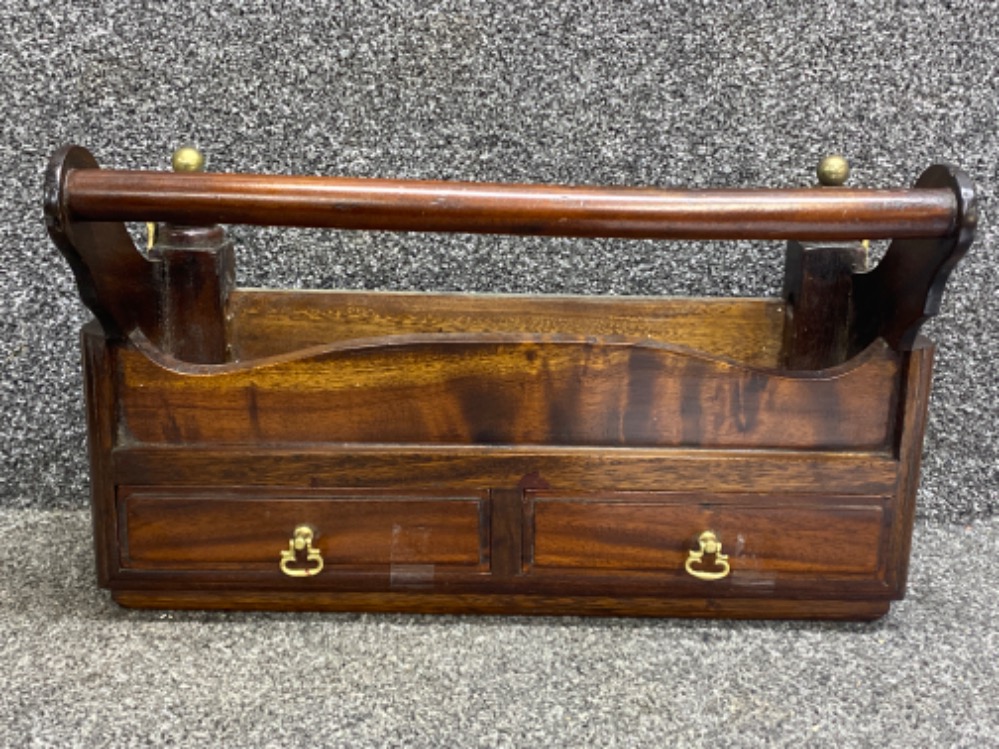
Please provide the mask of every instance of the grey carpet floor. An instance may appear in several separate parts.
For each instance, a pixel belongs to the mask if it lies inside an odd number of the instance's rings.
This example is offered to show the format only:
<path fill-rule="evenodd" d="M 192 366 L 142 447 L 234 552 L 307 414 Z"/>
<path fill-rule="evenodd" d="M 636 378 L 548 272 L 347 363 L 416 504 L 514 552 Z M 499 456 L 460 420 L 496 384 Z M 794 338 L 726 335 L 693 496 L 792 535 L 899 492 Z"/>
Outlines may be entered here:
<path fill-rule="evenodd" d="M 921 523 L 916 529 L 909 597 L 875 624 L 778 623 L 616 619 L 447 617 L 130 611 L 116 607 L 92 580 L 88 513 L 77 511 L 2 510 L 0 516 L 3 570 L 0 588 L 0 746 L 328 746 L 639 747 L 686 746 L 999 747 L 999 634 L 999 604 L 994 566 L 999 556 L 999 519 L 961 526 Z"/>

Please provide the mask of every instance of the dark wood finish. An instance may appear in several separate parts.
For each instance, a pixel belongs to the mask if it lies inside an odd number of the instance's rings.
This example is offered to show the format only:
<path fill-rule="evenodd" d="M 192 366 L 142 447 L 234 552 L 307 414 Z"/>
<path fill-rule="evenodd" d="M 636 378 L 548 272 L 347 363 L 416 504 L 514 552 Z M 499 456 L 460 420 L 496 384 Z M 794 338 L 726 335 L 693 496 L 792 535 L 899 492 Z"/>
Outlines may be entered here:
<path fill-rule="evenodd" d="M 818 240 L 943 236 L 951 230 L 956 212 L 954 194 L 950 189 L 868 190 L 842 188 L 683 190 L 460 183 L 293 176 L 79 170 L 69 174 L 69 210 L 79 219 L 95 221 L 171 221 L 188 224 L 234 223 L 372 230 L 489 233 L 529 235 L 663 239 L 779 239 Z"/>
<path fill-rule="evenodd" d="M 512 333 L 618 337 L 659 342 L 758 367 L 778 368 L 784 317 L 783 305 L 777 300 L 769 299 L 599 297 L 357 292 L 237 290 L 229 297 L 230 337 L 234 360 L 248 361 L 351 340 L 410 334 L 460 333 Z"/>
<path fill-rule="evenodd" d="M 879 191 L 839 189 L 675 191 L 507 185 L 488 185 L 190 173 L 120 172 L 99 169 L 93 157 L 83 148 L 68 146 L 53 155 L 46 178 L 45 203 L 49 233 L 73 267 L 81 295 L 111 337 L 127 337 L 137 329 L 154 342 L 160 341 L 160 271 L 133 248 L 124 228 L 114 220 L 166 220 L 181 224 L 208 225 L 221 221 L 379 229 L 662 238 L 786 238 L 801 241 L 896 238 L 885 259 L 873 273 L 855 275 L 855 323 L 850 327 L 851 353 L 858 353 L 879 336 L 900 351 L 910 346 L 923 320 L 936 313 L 947 275 L 970 245 L 978 218 L 974 192 L 968 176 L 950 166 L 931 166 L 910 191 Z"/>
<path fill-rule="evenodd" d="M 930 169 L 913 190 L 661 191 L 103 172 L 82 148 L 57 153 L 47 178 L 46 207 L 50 233 L 74 268 L 81 294 L 99 319 L 83 333 L 98 579 L 122 605 L 149 607 L 857 619 L 880 617 L 904 591 L 930 380 L 933 347 L 915 338 L 920 322 L 936 311 L 945 276 L 970 243 L 976 209 L 966 176 L 945 167 Z M 168 226 L 150 260 L 138 253 L 114 218 L 210 223 L 221 220 L 368 228 L 608 236 L 791 237 L 783 300 L 685 300 L 233 291 L 231 248 L 213 226 Z M 325 565 L 316 576 L 287 576 L 278 563 L 297 526 L 308 524 Z M 704 530 L 716 534 L 732 568 L 723 579 L 699 580 L 684 565 Z M 809 239 L 877 238 L 896 237 L 883 264 L 866 273 L 856 247 L 801 245 Z M 717 552 L 708 552 L 707 564 L 721 570 Z"/>
<path fill-rule="evenodd" d="M 219 609 L 242 610 L 409 612 L 427 614 L 463 613 L 489 615 L 563 615 L 756 619 L 874 620 L 888 612 L 889 601 L 850 601 L 791 599 L 674 599 L 648 596 L 623 599 L 610 596 L 550 596 L 467 594 L 389 593 L 311 593 L 307 595 L 288 591 L 261 591 L 253 593 L 221 590 L 183 590 L 164 592 L 117 590 L 111 595 L 122 606 L 161 609 Z"/>
<path fill-rule="evenodd" d="M 370 442 L 453 444 L 537 444 L 609 446 L 668 446 L 880 449 L 889 443 L 898 366 L 895 354 L 879 344 L 840 370 L 795 375 L 757 370 L 653 343 L 558 336 L 440 334 L 427 336 L 399 336 L 352 345 L 334 344 L 323 351 L 244 365 L 227 365 L 207 371 L 193 365 L 168 368 L 151 349 L 121 352 L 121 421 L 136 442 L 234 444 Z"/>
<path fill-rule="evenodd" d="M 183 361 L 208 364 L 225 362 L 228 358 L 228 341 L 226 331 L 228 297 L 234 285 L 234 251 L 232 243 L 226 239 L 224 231 L 218 226 L 194 227 L 165 224 L 158 228 L 156 242 L 149 255 L 160 265 L 160 308 L 162 313 L 160 347 L 165 352 Z"/>
<path fill-rule="evenodd" d="M 860 351 L 878 336 L 900 351 L 911 348 L 923 322 L 938 313 L 947 277 L 971 245 L 977 225 L 978 211 L 973 185 L 965 173 L 949 165 L 936 165 L 923 172 L 915 187 L 922 189 L 949 189 L 955 197 L 957 210 L 950 230 L 940 237 L 899 238 L 893 241 L 881 262 L 869 273 L 856 275 L 854 293 L 856 311 L 852 351 Z"/>
<path fill-rule="evenodd" d="M 903 364 L 904 378 L 902 382 L 900 420 L 896 430 L 897 440 L 895 451 L 900 467 L 898 483 L 898 500 L 894 507 L 895 517 L 891 518 L 889 544 L 889 557 L 890 583 L 898 590 L 900 595 L 904 594 L 908 572 L 912 533 L 916 512 L 916 504 L 921 458 L 931 389 L 932 369 L 935 348 L 929 340 L 921 336 L 915 341 L 911 351 L 907 352 Z"/>
<path fill-rule="evenodd" d="M 314 546 L 321 551 L 328 569 L 391 566 L 395 572 L 434 574 L 434 567 L 466 568 L 476 572 L 488 570 L 488 505 L 485 495 L 423 496 L 318 492 L 296 488 L 264 494 L 251 491 L 200 492 L 122 487 L 119 491 L 121 565 L 123 569 L 185 570 L 238 570 L 276 572 L 276 562 L 298 525 L 307 524 L 315 530 Z"/>
<path fill-rule="evenodd" d="M 339 445 L 253 446 L 238 445 L 222 448 L 201 444 L 181 446 L 118 446 L 112 456 L 118 483 L 172 486 L 210 486 L 220 488 L 237 486 L 280 487 L 305 483 L 313 487 L 393 487 L 404 481 L 407 487 L 424 490 L 444 485 L 463 490 L 485 486 L 547 486 L 566 489 L 577 487 L 612 491 L 626 486 L 636 491 L 672 490 L 767 493 L 777 487 L 786 492 L 857 494 L 893 493 L 899 469 L 898 461 L 888 453 L 805 450 L 737 450 L 628 448 L 624 449 L 518 446 L 377 445 L 352 443 Z"/>
<path fill-rule="evenodd" d="M 711 495 L 627 493 L 584 495 L 529 491 L 528 518 L 532 554 L 527 563 L 532 574 L 567 570 L 601 570 L 631 575 L 640 572 L 667 573 L 687 583 L 683 565 L 701 530 L 713 529 L 731 560 L 732 572 L 728 579 L 714 583 L 716 587 L 778 586 L 782 575 L 822 576 L 826 580 L 839 576 L 866 579 L 879 574 L 883 560 L 882 531 L 885 497 L 806 495 Z"/>
<path fill-rule="evenodd" d="M 109 345 L 97 322 L 92 320 L 81 330 L 81 345 L 87 421 L 92 523 L 94 531 L 95 562 L 99 584 L 107 587 L 117 566 L 114 559 L 116 532 L 116 520 L 114 512 L 115 478 L 113 451 L 117 432 L 116 393 L 114 380 L 115 364 L 115 349 Z"/>
<path fill-rule="evenodd" d="M 69 215 L 67 181 L 71 173 L 98 169 L 97 162 L 89 152 L 77 146 L 67 146 L 53 154 L 46 174 L 44 204 L 46 224 L 51 238 L 73 270 L 81 299 L 98 320 L 109 338 L 123 340 L 139 329 L 149 340 L 158 341 L 161 316 L 159 286 L 159 269 L 136 249 L 124 225 L 112 222 L 84 221 Z"/>
<path fill-rule="evenodd" d="M 521 573 L 523 554 L 522 534 L 523 502 L 523 490 L 518 489 L 495 489 L 490 492 L 491 517 L 490 515 L 491 569 L 494 576 L 501 579 L 517 576 Z M 502 486 L 502 481 L 497 483 Z"/>
<path fill-rule="evenodd" d="M 867 250 L 862 244 L 838 245 L 819 245 L 790 242 L 787 249 L 783 295 L 786 316 L 782 362 L 786 368 L 796 370 L 818 370 L 839 364 L 847 360 L 851 341 L 851 328 L 854 314 L 852 288 L 854 275 L 867 271 Z"/>

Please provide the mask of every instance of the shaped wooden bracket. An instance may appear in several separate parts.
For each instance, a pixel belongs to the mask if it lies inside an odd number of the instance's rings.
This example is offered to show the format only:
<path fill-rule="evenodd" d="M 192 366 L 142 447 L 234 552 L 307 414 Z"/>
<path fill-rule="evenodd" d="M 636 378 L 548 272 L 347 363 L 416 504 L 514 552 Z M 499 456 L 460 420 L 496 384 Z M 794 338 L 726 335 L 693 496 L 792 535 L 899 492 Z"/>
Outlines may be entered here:
<path fill-rule="evenodd" d="M 973 184 L 966 173 L 950 165 L 935 165 L 924 171 L 914 186 L 918 189 L 933 189 L 946 188 L 954 192 L 956 211 L 950 231 L 943 236 L 922 238 L 900 238 L 893 241 L 881 262 L 870 272 L 854 276 L 853 288 L 854 308 L 851 354 L 863 349 L 878 337 L 883 337 L 895 350 L 911 350 L 922 324 L 939 311 L 943 291 L 951 271 L 965 254 L 973 240 L 978 218 L 978 213 Z"/>
<path fill-rule="evenodd" d="M 46 223 L 51 237 L 74 271 L 81 298 L 94 314 L 110 339 L 126 339 L 138 331 L 164 352 L 184 361 L 196 363 L 221 363 L 227 359 L 225 310 L 229 292 L 234 284 L 233 246 L 220 226 L 163 224 L 156 233 L 157 239 L 148 256 L 138 251 L 122 222 L 83 220 L 70 209 L 67 183 L 70 172 L 100 169 L 95 159 L 86 149 L 68 145 L 52 157 L 46 177 L 45 192 Z"/>
<path fill-rule="evenodd" d="M 73 270 L 82 300 L 93 313 L 110 339 L 125 339 L 138 329 L 151 341 L 159 341 L 161 320 L 158 267 L 136 248 L 124 225 L 120 222 L 79 220 L 71 215 L 68 204 L 69 194 L 65 184 L 72 170 L 99 169 L 99 165 L 88 150 L 70 144 L 58 150 L 51 158 L 45 179 L 44 198 L 45 219 L 50 236 Z"/>

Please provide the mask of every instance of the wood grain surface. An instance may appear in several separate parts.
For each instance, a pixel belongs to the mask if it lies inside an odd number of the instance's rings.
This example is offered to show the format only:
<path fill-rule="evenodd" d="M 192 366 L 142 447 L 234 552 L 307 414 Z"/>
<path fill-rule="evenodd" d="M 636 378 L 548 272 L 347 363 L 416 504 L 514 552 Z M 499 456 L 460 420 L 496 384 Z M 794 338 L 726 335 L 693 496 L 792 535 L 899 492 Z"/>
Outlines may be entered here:
<path fill-rule="evenodd" d="M 887 190 L 844 188 L 748 189 L 702 189 L 698 190 L 437 182 L 429 181 L 266 175 L 189 173 L 80 169 L 67 175 L 67 205 L 74 218 L 93 221 L 169 221 L 182 224 L 233 223 L 373 230 L 463 232 L 586 237 L 818 240 L 942 236 L 951 230 L 957 209 L 954 193 L 949 189 Z"/>
<path fill-rule="evenodd" d="M 83 335 L 98 581 L 123 605 L 148 607 L 860 619 L 877 618 L 904 592 L 933 350 L 917 336 L 920 323 L 937 311 L 946 276 L 970 245 L 978 215 L 970 179 L 953 167 L 931 166 L 913 189 L 674 190 L 475 184 L 256 175 L 173 174 L 101 170 L 88 151 L 70 146 L 54 155 L 45 181 L 48 232 L 73 267 L 82 298 L 99 319 Z M 536 297 L 234 290 L 232 248 L 218 222 L 366 229 L 646 238 L 790 238 L 782 300 Z M 289 576 L 279 561 L 299 525 L 307 525 L 325 565 L 315 576 Z M 692 575 L 685 565 L 704 530 L 716 534 L 731 569 L 714 581 Z M 119 220 L 167 220 L 153 253 L 138 253 Z M 842 240 L 895 238 L 882 264 L 868 273 L 863 249 Z M 701 564 L 723 568 L 719 554 L 709 552 Z"/>
<path fill-rule="evenodd" d="M 493 294 L 431 294 L 388 292 L 282 291 L 238 289 L 229 297 L 229 336 L 233 359 L 247 361 L 350 340 L 396 335 L 444 333 L 511 333 L 589 336 L 618 336 L 639 341 L 655 341 L 759 367 L 778 367 L 784 312 L 781 300 L 756 299 L 505 295 Z"/>
<path fill-rule="evenodd" d="M 766 493 L 778 487 L 789 492 L 849 494 L 884 494 L 893 492 L 899 473 L 899 463 L 891 454 L 843 451 L 593 448 L 505 446 L 378 445 L 347 443 L 334 446 L 311 445 L 260 447 L 233 446 L 222 448 L 200 445 L 175 446 L 171 445 L 118 446 L 111 455 L 116 479 L 122 485 L 205 486 L 222 488 L 234 486 L 391 487 L 404 479 L 407 486 L 427 490 L 444 485 L 465 491 L 488 487 L 542 487 L 562 489 L 611 490 L 625 486 L 638 491 L 676 490 Z"/>
<path fill-rule="evenodd" d="M 847 367 L 798 377 L 749 368 L 653 344 L 594 338 L 456 334 L 379 339 L 248 367 L 171 368 L 134 349 L 122 350 L 119 392 L 122 424 L 131 442 L 172 444 L 389 443 L 743 447 L 879 449 L 887 444 L 893 421 L 898 359 L 884 347 L 875 347 Z"/>
<path fill-rule="evenodd" d="M 183 492 L 123 487 L 120 491 L 119 504 L 123 568 L 137 569 L 214 569 L 273 570 L 296 527 L 307 524 L 315 533 L 313 546 L 321 551 L 328 568 L 388 565 L 460 566 L 476 570 L 488 568 L 488 495 L 416 496 L 405 494 L 311 492 L 297 488 L 266 493 L 230 490 L 221 492 Z"/>
<path fill-rule="evenodd" d="M 561 615 L 770 619 L 874 620 L 888 613 L 889 601 L 782 599 L 778 598 L 760 599 L 665 598 L 653 596 L 635 597 L 495 594 L 369 593 L 331 593 L 319 591 L 305 595 L 297 592 L 208 590 L 146 591 L 121 589 L 112 592 L 114 600 L 126 607 L 170 609 L 209 609 L 252 610 L 405 612 L 431 614 L 454 613 L 504 615 Z"/>

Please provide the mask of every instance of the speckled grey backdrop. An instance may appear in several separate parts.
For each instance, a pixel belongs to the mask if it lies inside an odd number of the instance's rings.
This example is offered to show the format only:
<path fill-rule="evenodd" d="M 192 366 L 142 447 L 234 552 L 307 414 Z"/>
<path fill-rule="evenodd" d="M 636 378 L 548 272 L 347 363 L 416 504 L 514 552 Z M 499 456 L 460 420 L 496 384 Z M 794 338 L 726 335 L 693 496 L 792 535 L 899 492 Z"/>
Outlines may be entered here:
<path fill-rule="evenodd" d="M 996 52 L 999 8 L 992 2 L 614 2 L 369 0 L 364 2 L 7 2 L 0 4 L 0 70 L 4 83 L 0 137 L 0 379 L 3 506 L 71 509 L 85 506 L 84 432 L 76 333 L 85 316 L 66 267 L 44 236 L 40 204 L 42 170 L 51 151 L 69 141 L 90 147 L 104 165 L 135 168 L 165 165 L 172 147 L 187 140 L 202 146 L 215 170 L 642 185 L 808 185 L 815 161 L 826 150 L 843 151 L 855 165 L 855 184 L 907 185 L 930 163 L 946 159 L 967 168 L 982 189 L 983 227 L 979 241 L 950 284 L 941 318 L 929 328 L 940 344 L 920 510 L 929 519 L 954 520 L 994 515 L 999 504 L 999 375 L 994 363 L 999 349 L 999 275 L 991 210 L 998 176 Z M 243 285 L 598 293 L 771 294 L 778 289 L 782 248 L 765 243 L 675 247 L 664 243 L 385 235 L 237 229 Z"/>
<path fill-rule="evenodd" d="M 991 2 L 800 1 L 624 2 L 369 0 L 349 3 L 0 1 L 0 368 L 0 674 L 0 746 L 658 746 L 993 747 L 999 734 L 996 576 L 986 563 L 999 553 L 997 518 L 999 285 L 992 214 L 999 161 L 996 137 L 999 5 Z M 68 140 L 87 145 L 106 166 L 161 166 L 181 140 L 199 143 L 215 168 L 277 172 L 648 185 L 807 185 L 816 159 L 830 149 L 850 156 L 858 184 L 904 186 L 933 161 L 950 160 L 969 170 L 982 190 L 984 231 L 949 286 L 942 317 L 930 327 L 940 345 L 909 596 L 874 625 L 384 616 L 129 612 L 114 606 L 95 586 L 87 527 L 84 437 L 76 332 L 85 317 L 67 269 L 43 235 L 40 202 L 42 172 L 50 152 Z M 240 230 L 240 281 L 257 285 L 607 293 L 770 294 L 779 286 L 782 248 L 767 243 L 695 247 L 664 244 Z"/>

